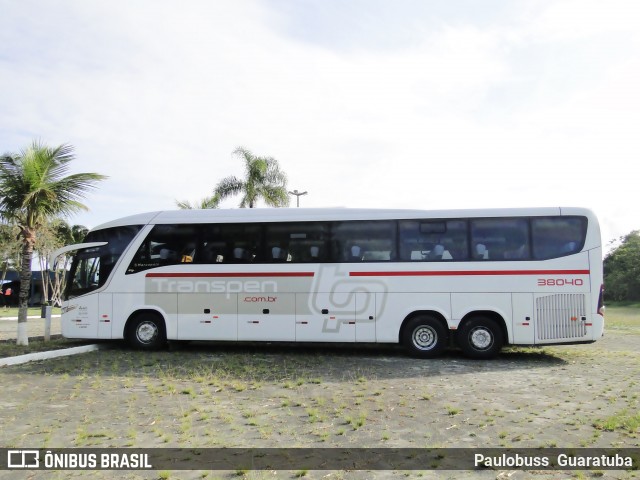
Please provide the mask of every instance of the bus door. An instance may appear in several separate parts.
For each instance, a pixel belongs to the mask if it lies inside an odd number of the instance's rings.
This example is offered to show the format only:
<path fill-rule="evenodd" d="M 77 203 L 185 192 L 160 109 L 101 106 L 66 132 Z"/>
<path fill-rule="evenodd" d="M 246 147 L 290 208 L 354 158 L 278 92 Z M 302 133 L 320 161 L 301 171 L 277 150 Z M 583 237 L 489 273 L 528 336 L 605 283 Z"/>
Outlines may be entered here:
<path fill-rule="evenodd" d="M 513 338 L 509 340 L 514 344 L 534 345 L 535 341 L 535 327 L 533 305 L 533 293 L 512 293 L 512 326 Z"/>
<path fill-rule="evenodd" d="M 87 295 L 73 299 L 66 305 L 62 319 L 62 333 L 65 338 L 98 338 L 98 320 L 97 315 L 99 303 L 99 295 Z"/>
<path fill-rule="evenodd" d="M 355 319 L 356 323 L 356 342 L 376 342 L 376 302 L 378 295 L 383 302 L 386 297 L 386 293 L 377 295 L 375 293 L 363 292 L 356 292 L 356 299 Z"/>
<path fill-rule="evenodd" d="M 238 294 L 238 340 L 251 341 L 295 341 L 295 294 L 291 293 L 268 292 L 250 293 L 244 292 Z"/>
<path fill-rule="evenodd" d="M 229 294 L 201 292 L 202 293 L 184 293 L 178 294 L 178 339 L 187 340 L 238 340 L 237 312 L 238 294 Z"/>
<path fill-rule="evenodd" d="M 343 342 L 356 342 L 356 294 L 352 292 L 332 292 L 328 293 L 318 292 L 296 294 L 296 341 Z"/>
<path fill-rule="evenodd" d="M 97 326 L 97 338 L 108 339 L 112 338 L 112 329 L 113 307 L 113 294 L 105 293 L 100 293 L 98 301 L 99 306 L 98 311 L 99 316 Z"/>

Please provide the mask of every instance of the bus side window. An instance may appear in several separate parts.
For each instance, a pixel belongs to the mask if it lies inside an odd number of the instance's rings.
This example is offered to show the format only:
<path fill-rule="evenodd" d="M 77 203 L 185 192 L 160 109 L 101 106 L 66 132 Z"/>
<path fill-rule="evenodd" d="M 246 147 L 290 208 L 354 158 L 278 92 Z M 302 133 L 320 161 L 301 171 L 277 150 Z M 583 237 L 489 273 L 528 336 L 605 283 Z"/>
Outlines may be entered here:
<path fill-rule="evenodd" d="M 486 245 L 480 243 L 475 245 L 475 253 L 474 258 L 477 259 L 481 260 L 485 260 L 489 259 L 489 253 L 486 247 Z"/>
<path fill-rule="evenodd" d="M 320 247 L 316 245 L 312 245 L 309 249 L 309 255 L 308 260 L 311 262 L 318 262 L 320 259 Z"/>
<path fill-rule="evenodd" d="M 159 257 L 161 265 L 167 265 L 175 263 L 177 258 L 176 252 L 167 248 L 162 248 L 159 252 Z"/>
<path fill-rule="evenodd" d="M 233 249 L 233 259 L 234 263 L 245 263 L 250 261 L 252 257 L 249 251 L 241 247 L 237 247 Z"/>
<path fill-rule="evenodd" d="M 587 219 L 583 217 L 575 217 L 568 216 L 564 217 L 548 217 L 532 218 L 533 255 L 535 259 L 549 259 L 573 254 L 581 251 L 585 241 L 587 226 Z"/>
<path fill-rule="evenodd" d="M 363 255 L 361 251 L 361 247 L 357 245 L 353 245 L 348 252 L 348 257 L 346 260 L 350 262 L 359 262 L 363 260 Z"/>
<path fill-rule="evenodd" d="M 391 221 L 382 220 L 380 221 L 356 221 L 334 222 L 332 228 L 333 260 L 337 262 L 373 262 L 390 261 L 396 258 L 396 223 Z"/>
<path fill-rule="evenodd" d="M 470 220 L 472 245 L 475 245 L 474 258 L 478 260 L 526 260 L 531 258 L 529 238 L 529 223 L 527 219 L 521 218 L 483 218 Z"/>
<path fill-rule="evenodd" d="M 264 224 L 264 240 L 266 248 L 264 263 L 281 263 L 285 262 L 296 263 L 325 262 L 328 249 L 329 235 L 329 222 L 283 222 L 283 223 Z"/>
<path fill-rule="evenodd" d="M 278 246 L 275 246 L 271 248 L 271 261 L 275 263 L 280 263 L 289 261 L 289 256 L 288 251 Z"/>
<path fill-rule="evenodd" d="M 222 263 L 224 260 L 224 244 L 217 242 L 206 242 L 201 251 L 197 254 L 195 259 L 196 263 L 205 264 Z"/>
<path fill-rule="evenodd" d="M 208 224 L 202 226 L 202 237 L 204 246 L 201 249 L 202 254 L 197 253 L 195 263 L 250 263 L 258 260 L 261 249 L 261 226 L 257 224 Z"/>
<path fill-rule="evenodd" d="M 196 250 L 196 243 L 193 238 L 198 238 L 198 225 L 155 225 L 139 248 L 130 265 L 127 273 L 133 273 L 161 266 L 172 265 L 180 263 L 192 263 Z"/>
<path fill-rule="evenodd" d="M 399 261 L 463 261 L 468 259 L 467 220 L 436 220 L 426 219 L 424 220 L 403 220 L 399 222 L 400 252 Z"/>

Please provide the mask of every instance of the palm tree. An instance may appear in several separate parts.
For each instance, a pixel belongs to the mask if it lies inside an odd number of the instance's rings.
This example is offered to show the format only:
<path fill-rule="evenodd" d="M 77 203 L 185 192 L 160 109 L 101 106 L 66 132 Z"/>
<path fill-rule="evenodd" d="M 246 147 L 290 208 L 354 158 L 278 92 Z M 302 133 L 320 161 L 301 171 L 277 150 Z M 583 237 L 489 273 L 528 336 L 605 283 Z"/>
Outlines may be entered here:
<path fill-rule="evenodd" d="M 220 201 L 220 197 L 216 194 L 212 195 L 214 196 L 207 197 L 200 200 L 200 201 L 193 204 L 188 201 L 176 201 L 176 204 L 179 209 L 214 209 L 218 208 Z"/>
<path fill-rule="evenodd" d="M 215 189 L 215 193 L 221 200 L 233 195 L 242 194 L 240 208 L 254 208 L 261 198 L 267 205 L 275 207 L 289 206 L 289 198 L 287 192 L 287 179 L 285 173 L 280 170 L 277 160 L 271 157 L 257 157 L 243 147 L 238 147 L 233 153 L 244 160 L 246 172 L 244 181 L 234 176 L 227 177 L 221 180 Z"/>
<path fill-rule="evenodd" d="M 67 215 L 88 208 L 79 201 L 99 181 L 108 177 L 95 173 L 83 173 L 68 175 L 70 163 L 75 157 L 72 145 L 65 144 L 52 148 L 35 141 L 29 147 L 16 154 L 7 154 L 0 158 L 0 217 L 17 225 L 19 229 L 19 237 L 22 242 L 19 302 L 18 331 L 17 345 L 28 345 L 28 338 L 26 326 L 28 301 L 31 279 L 31 265 L 35 243 L 39 229 L 49 220 L 58 215 Z"/>

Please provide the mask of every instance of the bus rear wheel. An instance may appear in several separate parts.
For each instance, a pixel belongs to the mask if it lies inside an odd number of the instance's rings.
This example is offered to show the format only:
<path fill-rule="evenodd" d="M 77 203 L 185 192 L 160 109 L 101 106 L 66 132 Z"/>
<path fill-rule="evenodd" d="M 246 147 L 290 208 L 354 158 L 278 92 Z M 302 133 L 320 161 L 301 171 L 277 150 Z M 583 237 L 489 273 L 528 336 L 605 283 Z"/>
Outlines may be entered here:
<path fill-rule="evenodd" d="M 409 320 L 403 329 L 402 342 L 405 347 L 414 356 L 422 358 L 431 358 L 440 354 L 447 348 L 448 340 L 447 331 L 442 322 L 430 315 L 419 315 Z"/>
<path fill-rule="evenodd" d="M 162 318 L 158 315 L 150 312 L 145 312 L 135 317 L 128 329 L 127 338 L 130 345 L 135 348 L 145 350 L 157 350 L 166 344 L 166 336 L 164 322 Z"/>
<path fill-rule="evenodd" d="M 458 331 L 457 338 L 457 342 L 465 355 L 471 358 L 478 359 L 487 359 L 494 358 L 500 351 L 503 345 L 504 340 L 502 331 L 496 321 L 488 317 L 479 316 L 469 319 Z"/>

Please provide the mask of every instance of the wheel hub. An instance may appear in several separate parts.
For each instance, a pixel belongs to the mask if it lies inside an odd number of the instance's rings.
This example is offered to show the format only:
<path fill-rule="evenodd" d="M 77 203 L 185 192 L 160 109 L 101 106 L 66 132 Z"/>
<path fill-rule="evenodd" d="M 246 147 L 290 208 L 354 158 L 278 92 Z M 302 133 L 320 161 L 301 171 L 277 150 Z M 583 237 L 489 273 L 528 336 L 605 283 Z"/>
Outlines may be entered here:
<path fill-rule="evenodd" d="M 426 326 L 422 326 L 414 331 L 413 340 L 416 347 L 422 350 L 429 350 L 433 348 L 437 342 L 437 336 L 436 332 L 432 329 Z"/>
<path fill-rule="evenodd" d="M 493 338 L 490 332 L 485 329 L 479 328 L 472 331 L 470 336 L 470 340 L 473 346 L 480 350 L 484 350 L 490 347 L 493 342 Z"/>
<path fill-rule="evenodd" d="M 150 343 L 154 339 L 158 332 L 157 327 L 153 323 L 149 322 L 144 322 L 138 326 L 136 334 L 139 341 L 143 343 Z"/>

